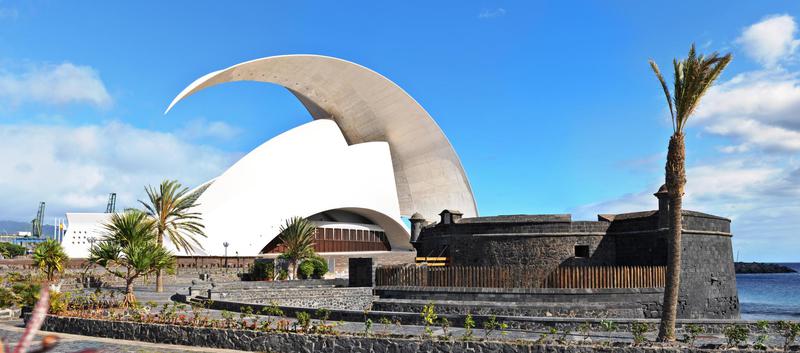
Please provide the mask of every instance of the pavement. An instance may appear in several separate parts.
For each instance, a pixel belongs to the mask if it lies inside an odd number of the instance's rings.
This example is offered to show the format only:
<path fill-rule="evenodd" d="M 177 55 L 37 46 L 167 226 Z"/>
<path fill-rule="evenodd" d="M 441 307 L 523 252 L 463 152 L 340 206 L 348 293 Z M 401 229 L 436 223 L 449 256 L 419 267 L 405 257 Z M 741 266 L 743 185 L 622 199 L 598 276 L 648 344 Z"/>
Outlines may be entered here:
<path fill-rule="evenodd" d="M 234 352 L 241 352 L 233 350 L 214 349 L 203 347 L 184 346 L 148 343 L 137 341 L 132 341 L 66 334 L 62 333 L 53 333 L 44 331 L 37 335 L 32 347 L 39 347 L 41 343 L 41 339 L 48 334 L 54 334 L 59 338 L 59 342 L 55 348 L 47 352 L 62 353 L 68 353 L 77 352 L 87 349 L 96 349 L 104 353 L 179 353 L 202 352 L 217 352 L 221 353 Z M 15 344 L 20 338 L 24 330 L 22 320 L 17 319 L 9 321 L 0 321 L 0 336 L 5 342 Z"/>

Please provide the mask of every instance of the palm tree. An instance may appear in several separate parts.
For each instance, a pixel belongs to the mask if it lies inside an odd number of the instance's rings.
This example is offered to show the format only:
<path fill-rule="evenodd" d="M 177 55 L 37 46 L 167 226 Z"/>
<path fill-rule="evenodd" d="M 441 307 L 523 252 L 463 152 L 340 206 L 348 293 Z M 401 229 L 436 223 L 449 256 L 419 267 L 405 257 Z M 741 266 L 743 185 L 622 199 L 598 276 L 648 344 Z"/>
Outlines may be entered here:
<path fill-rule="evenodd" d="M 121 214 L 113 214 L 110 221 L 104 225 L 105 235 L 103 239 L 90 248 L 89 262 L 103 267 L 111 274 L 125 280 L 126 285 L 123 306 L 126 307 L 136 302 L 133 283 L 138 278 L 158 271 L 175 268 L 175 259 L 170 252 L 156 241 L 156 223 L 143 212 L 136 210 L 128 210 Z"/>
<path fill-rule="evenodd" d="M 315 254 L 314 245 L 316 227 L 304 217 L 293 217 L 285 222 L 280 228 L 280 239 L 285 250 L 280 257 L 289 260 L 290 272 L 290 279 L 296 278 L 297 262 L 312 256 Z"/>
<path fill-rule="evenodd" d="M 45 275 L 48 282 L 50 282 L 54 280 L 56 273 L 64 272 L 64 268 L 69 259 L 60 243 L 52 239 L 47 239 L 47 240 L 39 244 L 34 248 L 33 255 L 33 259 L 34 265 L 38 267 Z"/>
<path fill-rule="evenodd" d="M 203 249 L 196 237 L 197 236 L 205 237 L 200 213 L 191 211 L 196 206 L 197 194 L 189 193 L 189 189 L 174 180 L 163 180 L 157 189 L 151 186 L 145 188 L 148 198 L 148 202 L 140 201 L 148 214 L 155 222 L 157 241 L 159 245 L 163 245 L 165 235 L 174 244 L 178 251 L 185 251 L 192 254 L 196 247 Z M 163 292 L 163 273 L 158 271 L 156 279 L 157 292 Z"/>
<path fill-rule="evenodd" d="M 680 282 L 682 219 L 682 199 L 686 182 L 685 169 L 685 150 L 684 129 L 689 118 L 698 106 L 701 99 L 732 59 L 731 53 L 721 56 L 715 52 L 707 57 L 696 53 L 695 46 L 693 43 L 685 60 L 673 59 L 674 75 L 673 96 L 657 65 L 653 60 L 648 61 L 658 79 L 665 94 L 672 120 L 673 132 L 669 142 L 665 173 L 666 185 L 670 203 L 669 252 L 661 321 L 659 329 L 658 341 L 675 341 L 675 323 L 677 315 L 677 305 Z"/>

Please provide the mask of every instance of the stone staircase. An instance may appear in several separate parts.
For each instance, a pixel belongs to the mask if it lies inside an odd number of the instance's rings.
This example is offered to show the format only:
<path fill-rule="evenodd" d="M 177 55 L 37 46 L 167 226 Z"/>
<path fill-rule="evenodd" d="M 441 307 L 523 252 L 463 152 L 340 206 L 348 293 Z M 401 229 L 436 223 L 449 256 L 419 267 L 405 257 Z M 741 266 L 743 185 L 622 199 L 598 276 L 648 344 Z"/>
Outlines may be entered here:
<path fill-rule="evenodd" d="M 492 301 L 468 301 L 413 299 L 380 298 L 374 301 L 372 307 L 373 311 L 421 312 L 425 305 L 432 303 L 435 307 L 436 312 L 442 314 L 462 314 L 512 316 L 543 317 L 574 317 L 597 318 L 645 318 L 642 306 L 637 303 L 569 302 L 520 302 L 506 301 L 502 302 Z"/>

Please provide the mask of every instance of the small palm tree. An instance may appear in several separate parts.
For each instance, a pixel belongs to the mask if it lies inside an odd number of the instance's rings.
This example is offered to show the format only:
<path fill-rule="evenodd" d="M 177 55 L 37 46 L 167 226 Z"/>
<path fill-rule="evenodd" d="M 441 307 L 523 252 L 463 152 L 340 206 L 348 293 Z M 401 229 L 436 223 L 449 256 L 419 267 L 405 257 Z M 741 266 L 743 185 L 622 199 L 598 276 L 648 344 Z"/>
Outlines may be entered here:
<path fill-rule="evenodd" d="M 685 169 L 685 150 L 684 129 L 689 118 L 698 106 L 701 99 L 732 59 L 731 53 L 721 56 L 715 52 L 707 57 L 696 53 L 695 47 L 693 43 L 686 59 L 673 61 L 674 73 L 674 97 L 670 92 L 668 86 L 655 62 L 650 59 L 650 64 L 662 87 L 667 101 L 672 120 L 673 132 L 669 142 L 665 174 L 667 190 L 670 201 L 670 222 L 669 251 L 666 282 L 658 341 L 675 341 L 675 327 L 680 279 L 682 220 L 682 199 L 686 182 Z"/>
<path fill-rule="evenodd" d="M 156 241 L 156 225 L 145 213 L 137 210 L 129 210 L 121 214 L 113 214 L 109 223 L 104 225 L 106 234 L 102 240 L 90 248 L 89 262 L 101 266 L 114 276 L 124 279 L 126 284 L 123 306 L 126 307 L 136 302 L 133 283 L 137 278 L 148 275 L 161 270 L 170 270 L 174 268 L 176 261 L 170 252 Z"/>
<path fill-rule="evenodd" d="M 311 257 L 315 254 L 314 245 L 316 227 L 304 217 L 293 217 L 285 222 L 280 228 L 280 239 L 285 250 L 280 257 L 289 260 L 290 272 L 290 279 L 296 278 L 297 265 L 298 261 Z"/>
<path fill-rule="evenodd" d="M 60 243 L 53 239 L 49 239 L 35 246 L 33 253 L 33 262 L 46 277 L 47 281 L 50 282 L 54 280 L 56 274 L 63 272 L 66 265 L 69 259 Z"/>
<path fill-rule="evenodd" d="M 157 241 L 159 245 L 163 245 L 164 237 L 168 237 L 170 241 L 180 252 L 181 250 L 191 253 L 195 251 L 195 247 L 203 249 L 196 237 L 200 236 L 205 237 L 200 213 L 191 211 L 196 205 L 197 195 L 190 193 L 188 188 L 184 187 L 178 182 L 174 180 L 165 180 L 156 188 L 149 186 L 145 188 L 148 198 L 147 202 L 140 200 L 147 213 L 155 223 Z M 158 271 L 156 279 L 157 292 L 163 292 L 163 272 Z"/>

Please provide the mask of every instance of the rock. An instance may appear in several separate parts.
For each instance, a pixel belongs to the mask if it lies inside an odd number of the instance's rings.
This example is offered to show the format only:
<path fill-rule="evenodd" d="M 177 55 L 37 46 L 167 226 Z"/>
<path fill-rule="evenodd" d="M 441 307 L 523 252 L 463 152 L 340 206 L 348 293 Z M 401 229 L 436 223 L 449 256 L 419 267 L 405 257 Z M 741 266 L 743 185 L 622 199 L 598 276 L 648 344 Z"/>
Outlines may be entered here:
<path fill-rule="evenodd" d="M 765 263 L 755 263 L 757 262 L 747 263 L 737 262 L 734 264 L 735 268 L 735 272 L 738 274 L 761 273 L 793 273 L 798 272 L 791 268 L 781 265 L 777 264 Z"/>

